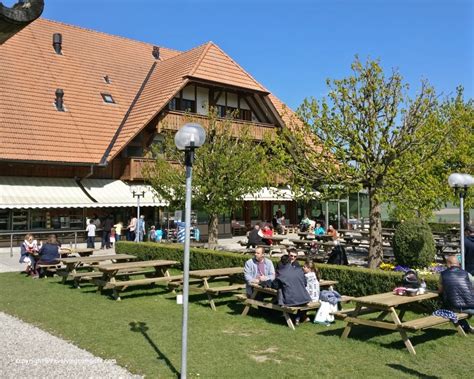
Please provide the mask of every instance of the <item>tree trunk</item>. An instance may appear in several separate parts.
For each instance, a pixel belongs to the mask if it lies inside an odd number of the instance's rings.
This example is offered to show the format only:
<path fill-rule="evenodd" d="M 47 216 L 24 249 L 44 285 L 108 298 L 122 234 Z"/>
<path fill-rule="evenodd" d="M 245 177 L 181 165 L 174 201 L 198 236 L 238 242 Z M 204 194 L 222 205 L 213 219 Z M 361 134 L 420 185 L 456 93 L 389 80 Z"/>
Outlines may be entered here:
<path fill-rule="evenodd" d="M 369 200 L 370 214 L 369 218 L 370 228 L 369 244 L 368 265 L 369 268 L 374 269 L 378 267 L 382 261 L 383 256 L 382 239 L 381 209 L 380 200 L 378 196 L 378 190 L 369 186 Z"/>
<path fill-rule="evenodd" d="M 218 215 L 216 214 L 212 214 L 209 216 L 208 227 L 208 240 L 209 248 L 214 250 L 217 246 L 218 242 Z"/>

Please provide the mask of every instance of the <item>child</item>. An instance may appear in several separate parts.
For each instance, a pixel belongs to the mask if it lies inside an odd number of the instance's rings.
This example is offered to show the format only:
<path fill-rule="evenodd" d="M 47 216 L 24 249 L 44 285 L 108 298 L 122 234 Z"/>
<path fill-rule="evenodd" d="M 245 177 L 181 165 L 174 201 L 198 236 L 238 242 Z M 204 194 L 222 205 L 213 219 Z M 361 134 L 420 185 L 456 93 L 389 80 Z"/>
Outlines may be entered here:
<path fill-rule="evenodd" d="M 116 229 L 114 228 L 111 229 L 110 238 L 110 246 L 113 247 L 115 242 L 116 242 Z"/>
<path fill-rule="evenodd" d="M 159 229 L 155 231 L 156 241 L 157 242 L 161 242 L 163 238 L 163 231 L 160 229 Z"/>
<path fill-rule="evenodd" d="M 148 239 L 151 242 L 156 242 L 156 232 L 155 227 L 156 226 L 152 225 L 149 232 Z"/>
<path fill-rule="evenodd" d="M 25 237 L 25 239 L 21 245 L 21 256 L 19 262 L 22 263 L 26 263 L 26 268 L 25 272 L 30 275 L 35 276 L 35 255 L 37 255 L 39 250 L 37 243 L 32 234 L 28 233 Z"/>
<path fill-rule="evenodd" d="M 319 271 L 315 265 L 311 260 L 307 260 L 303 266 L 303 270 L 305 274 L 306 282 L 306 288 L 311 298 L 312 302 L 316 302 L 319 301 L 320 289 L 319 281 L 320 277 Z"/>

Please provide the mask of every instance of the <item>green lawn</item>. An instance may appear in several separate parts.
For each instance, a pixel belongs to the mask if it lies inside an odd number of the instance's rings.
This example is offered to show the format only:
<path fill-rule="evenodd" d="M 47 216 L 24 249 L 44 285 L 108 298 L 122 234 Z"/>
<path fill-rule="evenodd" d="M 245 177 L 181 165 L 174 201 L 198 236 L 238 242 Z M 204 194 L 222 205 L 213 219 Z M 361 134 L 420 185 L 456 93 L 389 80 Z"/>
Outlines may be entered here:
<path fill-rule="evenodd" d="M 330 328 L 307 323 L 293 331 L 288 328 L 283 318 L 275 314 L 264 314 L 252 309 L 247 317 L 239 316 L 243 306 L 228 297 L 218 301 L 218 311 L 213 313 L 204 297 L 192 295 L 190 307 L 188 347 L 188 377 L 219 378 L 362 377 L 470 377 L 472 373 L 472 353 L 474 349 L 474 337 L 460 338 L 452 328 L 431 329 L 411 337 L 418 355 L 411 357 L 397 333 L 388 333 L 355 326 L 349 339 L 344 341 L 339 338 L 344 324 L 339 321 Z M 0 274 L 0 310 L 18 317 L 67 340 L 103 358 L 116 359 L 117 363 L 134 373 L 163 378 L 175 377 L 180 368 L 181 328 L 181 306 L 177 305 L 173 296 L 162 286 L 138 290 L 127 290 L 122 293 L 122 302 L 116 302 L 108 296 L 97 294 L 94 286 L 84 285 L 80 290 L 60 284 L 58 278 L 33 280 L 18 273 Z"/>

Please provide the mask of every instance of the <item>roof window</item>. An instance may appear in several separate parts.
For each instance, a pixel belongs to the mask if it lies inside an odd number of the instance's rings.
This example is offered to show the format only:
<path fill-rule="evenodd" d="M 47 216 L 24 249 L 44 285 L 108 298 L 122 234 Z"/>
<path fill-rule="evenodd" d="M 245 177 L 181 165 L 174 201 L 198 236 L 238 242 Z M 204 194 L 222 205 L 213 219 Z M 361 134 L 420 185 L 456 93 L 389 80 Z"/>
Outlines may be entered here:
<path fill-rule="evenodd" d="M 101 95 L 105 103 L 115 103 L 115 102 L 111 94 L 103 93 L 101 93 Z"/>

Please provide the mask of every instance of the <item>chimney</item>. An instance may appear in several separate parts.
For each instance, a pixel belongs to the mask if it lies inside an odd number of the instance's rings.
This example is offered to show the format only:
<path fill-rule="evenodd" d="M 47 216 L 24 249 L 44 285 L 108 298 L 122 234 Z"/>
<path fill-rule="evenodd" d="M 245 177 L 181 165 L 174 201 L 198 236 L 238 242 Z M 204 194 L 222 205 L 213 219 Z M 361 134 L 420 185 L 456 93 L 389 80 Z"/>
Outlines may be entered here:
<path fill-rule="evenodd" d="M 62 53 L 62 35 L 59 33 L 54 33 L 53 36 L 53 46 L 56 53 L 57 54 L 61 55 Z"/>
<path fill-rule="evenodd" d="M 157 46 L 153 46 L 152 54 L 154 58 L 158 60 L 160 57 L 160 48 Z"/>
<path fill-rule="evenodd" d="M 56 95 L 55 104 L 58 111 L 64 111 L 64 107 L 63 102 L 64 91 L 61 89 L 57 89 L 55 93 Z"/>

